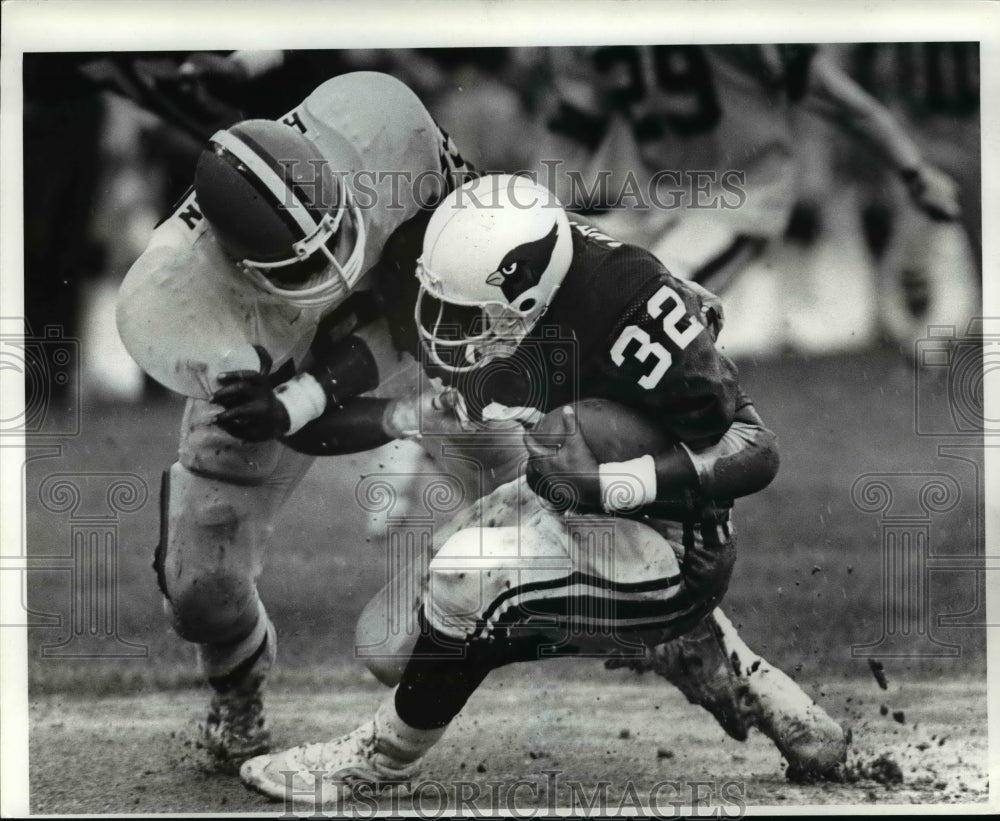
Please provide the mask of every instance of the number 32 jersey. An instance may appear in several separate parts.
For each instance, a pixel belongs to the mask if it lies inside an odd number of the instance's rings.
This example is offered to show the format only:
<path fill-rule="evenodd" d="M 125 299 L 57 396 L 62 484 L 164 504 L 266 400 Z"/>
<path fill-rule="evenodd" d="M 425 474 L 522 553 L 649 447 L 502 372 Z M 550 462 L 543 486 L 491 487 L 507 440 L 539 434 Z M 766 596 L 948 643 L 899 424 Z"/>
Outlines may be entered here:
<path fill-rule="evenodd" d="M 573 259 L 563 283 L 543 317 L 511 357 L 495 360 L 468 374 L 446 375 L 427 369 L 460 390 L 474 415 L 493 403 L 510 408 L 535 409 L 543 413 L 584 397 L 601 397 L 648 410 L 659 417 L 667 433 L 694 448 L 714 443 L 729 428 L 736 410 L 747 402 L 739 391 L 737 369 L 715 346 L 716 330 L 702 319 L 701 302 L 684 281 L 672 277 L 655 257 L 639 247 L 618 242 L 589 227 L 572 221 Z M 387 244 L 387 256 L 380 267 L 382 298 L 398 302 L 395 308 L 387 306 L 386 314 L 399 318 L 395 329 L 402 346 L 414 350 L 416 335 L 412 318 L 413 292 L 401 293 L 414 287 L 412 273 L 421 242 L 413 224 L 403 227 Z"/>

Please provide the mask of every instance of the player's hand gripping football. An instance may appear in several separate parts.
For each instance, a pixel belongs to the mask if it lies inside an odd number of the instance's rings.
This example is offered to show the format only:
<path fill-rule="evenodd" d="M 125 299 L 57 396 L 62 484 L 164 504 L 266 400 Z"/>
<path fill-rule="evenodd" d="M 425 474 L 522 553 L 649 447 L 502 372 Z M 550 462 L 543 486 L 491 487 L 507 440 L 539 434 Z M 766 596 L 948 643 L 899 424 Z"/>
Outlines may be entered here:
<path fill-rule="evenodd" d="M 959 186 L 948 174 L 927 163 L 921 163 L 914 168 L 908 169 L 901 174 L 908 189 L 912 202 L 932 219 L 939 221 L 948 221 L 957 219 L 961 213 L 961 208 L 958 200 Z"/>
<path fill-rule="evenodd" d="M 217 380 L 220 387 L 210 398 L 211 402 L 226 408 L 215 417 L 214 423 L 235 437 L 250 442 L 263 442 L 279 438 L 289 431 L 291 424 L 290 417 L 284 405 L 278 400 L 269 378 L 270 358 L 262 358 L 262 366 L 260 371 L 241 370 L 226 372 L 219 375 Z"/>
<path fill-rule="evenodd" d="M 551 437 L 546 437 L 546 441 L 540 441 L 530 431 L 524 435 L 524 443 L 529 455 L 526 471 L 526 477 L 529 487 L 540 496 L 561 509 L 570 509 L 579 506 L 599 508 L 601 499 L 599 464 L 582 434 L 572 405 L 565 405 L 562 410 L 562 436 L 553 441 Z"/>

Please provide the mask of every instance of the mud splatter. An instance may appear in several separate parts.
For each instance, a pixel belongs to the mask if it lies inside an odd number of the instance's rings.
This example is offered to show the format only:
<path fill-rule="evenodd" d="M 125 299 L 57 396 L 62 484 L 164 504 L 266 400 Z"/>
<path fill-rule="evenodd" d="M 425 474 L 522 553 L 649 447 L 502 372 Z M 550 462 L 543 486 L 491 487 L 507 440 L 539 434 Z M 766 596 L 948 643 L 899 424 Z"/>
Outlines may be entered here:
<path fill-rule="evenodd" d="M 868 661 L 869 666 L 876 681 L 882 690 L 887 690 L 888 683 L 883 664 L 878 660 L 871 657 Z"/>

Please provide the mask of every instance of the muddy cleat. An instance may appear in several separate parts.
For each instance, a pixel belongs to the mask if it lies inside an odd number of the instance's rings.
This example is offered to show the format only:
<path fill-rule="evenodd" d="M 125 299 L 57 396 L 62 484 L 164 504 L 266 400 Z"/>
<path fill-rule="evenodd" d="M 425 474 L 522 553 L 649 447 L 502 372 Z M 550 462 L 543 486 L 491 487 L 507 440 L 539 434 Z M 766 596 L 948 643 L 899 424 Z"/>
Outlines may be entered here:
<path fill-rule="evenodd" d="M 211 765 L 220 770 L 235 772 L 246 759 L 266 753 L 270 748 L 271 735 L 267 727 L 262 698 L 264 677 L 253 676 L 239 686 L 224 692 L 214 692 L 206 721 L 200 727 L 199 746 L 207 752 Z"/>
<path fill-rule="evenodd" d="M 849 740 L 843 729 L 790 678 L 747 647 L 725 615 L 717 609 L 686 636 L 657 646 L 647 654 L 648 666 L 680 689 L 690 702 L 708 709 L 730 737 L 740 741 L 746 740 L 750 728 L 755 727 L 771 739 L 789 764 L 790 777 L 813 778 L 835 775 L 845 760 Z"/>
<path fill-rule="evenodd" d="M 198 746 L 207 753 L 209 769 L 235 773 L 245 760 L 270 750 L 270 733 L 267 727 L 263 703 L 263 693 L 266 676 L 273 663 L 276 650 L 276 638 L 273 626 L 266 620 L 263 628 L 264 634 L 251 654 L 232 671 L 226 674 L 208 678 L 214 690 L 206 720 L 199 728 Z"/>
<path fill-rule="evenodd" d="M 445 730 L 418 730 L 407 726 L 396 716 L 391 698 L 379 711 L 374 719 L 345 736 L 331 742 L 302 745 L 271 755 L 262 755 L 246 761 L 240 769 L 241 780 L 249 787 L 275 800 L 308 806 L 317 810 L 356 801 L 361 796 L 376 796 L 392 791 L 405 796 L 412 792 L 412 780 L 418 773 L 423 755 L 443 734 Z"/>
<path fill-rule="evenodd" d="M 746 675 L 748 686 L 742 695 L 746 719 L 773 741 L 788 763 L 788 775 L 800 779 L 834 777 L 846 759 L 848 738 L 841 726 L 810 698 L 784 673 L 761 659 L 761 663 L 755 670 L 752 664 Z"/>

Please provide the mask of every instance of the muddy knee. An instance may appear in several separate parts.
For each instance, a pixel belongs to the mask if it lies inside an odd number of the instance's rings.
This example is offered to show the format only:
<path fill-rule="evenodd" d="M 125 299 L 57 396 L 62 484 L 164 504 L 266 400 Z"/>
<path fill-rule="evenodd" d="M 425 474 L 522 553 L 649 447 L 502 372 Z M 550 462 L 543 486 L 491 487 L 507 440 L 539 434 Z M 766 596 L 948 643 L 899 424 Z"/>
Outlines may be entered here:
<path fill-rule="evenodd" d="M 223 644 L 239 641 L 255 629 L 260 614 L 255 586 L 251 580 L 231 574 L 220 573 L 194 578 L 169 590 L 169 607 L 175 631 L 183 638 L 192 642 L 206 644 Z"/>
<path fill-rule="evenodd" d="M 258 616 L 258 600 L 255 583 L 260 561 L 262 539 L 266 539 L 270 524 L 256 516 L 247 488 L 197 475 L 176 463 L 166 476 L 161 500 L 162 527 L 154 564 L 160 589 L 166 598 L 175 629 L 182 638 L 199 643 L 224 643 L 240 640 L 254 629 Z"/>

